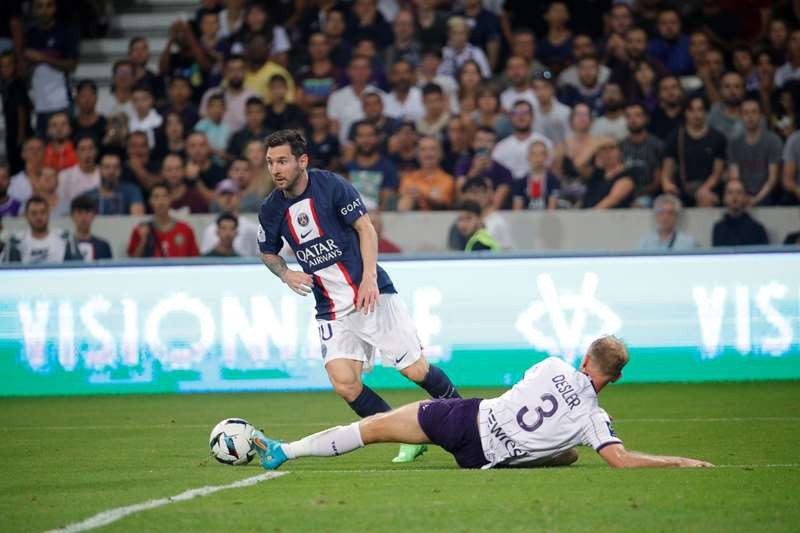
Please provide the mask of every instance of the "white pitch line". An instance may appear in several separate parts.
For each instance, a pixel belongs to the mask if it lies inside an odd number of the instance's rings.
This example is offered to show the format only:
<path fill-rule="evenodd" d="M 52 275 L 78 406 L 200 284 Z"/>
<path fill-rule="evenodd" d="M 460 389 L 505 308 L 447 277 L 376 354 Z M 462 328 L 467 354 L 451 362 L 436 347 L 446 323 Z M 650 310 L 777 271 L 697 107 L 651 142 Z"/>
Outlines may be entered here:
<path fill-rule="evenodd" d="M 460 472 L 465 471 L 454 466 L 453 468 L 437 468 L 423 469 L 419 468 L 413 469 L 402 468 L 392 469 L 367 469 L 359 470 L 355 469 L 351 470 L 342 469 L 332 470 L 295 470 L 289 471 L 299 474 L 365 474 L 421 473 L 426 472 Z M 724 468 L 728 469 L 733 468 L 770 469 L 793 468 L 800 468 L 800 463 L 788 463 L 786 464 L 724 464 L 716 465 L 712 468 Z M 554 467 L 547 467 L 536 469 L 513 468 L 505 469 L 490 469 L 493 471 L 501 471 L 505 472 L 514 471 L 549 470 L 559 470 L 562 468 Z M 590 465 L 599 468 L 606 468 L 604 464 Z M 482 470 L 466 470 L 473 472 L 484 471 Z M 671 469 L 678 469 L 676 466 Z"/>
<path fill-rule="evenodd" d="M 145 501 L 137 504 L 106 510 L 80 522 L 70 524 L 62 528 L 50 530 L 44 533 L 71 533 L 84 531 L 107 525 L 127 516 L 138 512 L 192 499 L 224 490 L 251 486 L 266 480 L 277 478 L 291 472 L 287 471 L 278 472 L 272 471 L 237 481 L 226 485 L 208 486 L 192 489 L 170 497 Z"/>
<path fill-rule="evenodd" d="M 106 430 L 136 430 L 159 429 L 183 429 L 208 428 L 209 424 L 163 424 L 141 425 L 75 425 L 53 426 L 12 426 L 0 427 L 0 432 L 38 431 Z M 707 418 L 695 417 L 693 418 L 614 418 L 615 423 L 676 423 L 739 422 L 800 422 L 800 417 L 729 417 Z M 325 427 L 337 425 L 337 421 L 320 421 L 318 422 L 295 422 L 273 423 L 263 424 L 267 428 L 292 427 Z"/>

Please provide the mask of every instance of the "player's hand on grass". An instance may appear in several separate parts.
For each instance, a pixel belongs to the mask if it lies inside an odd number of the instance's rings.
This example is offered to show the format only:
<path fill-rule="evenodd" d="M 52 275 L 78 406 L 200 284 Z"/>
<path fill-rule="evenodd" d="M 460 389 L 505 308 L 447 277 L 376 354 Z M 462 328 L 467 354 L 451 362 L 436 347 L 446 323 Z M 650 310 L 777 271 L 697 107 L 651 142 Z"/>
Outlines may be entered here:
<path fill-rule="evenodd" d="M 306 273 L 293 270 L 286 270 L 283 274 L 282 281 L 288 285 L 293 291 L 303 296 L 305 296 L 311 292 L 313 285 L 313 278 Z"/>
<path fill-rule="evenodd" d="M 705 461 L 687 458 L 682 458 L 680 465 L 680 467 L 686 467 L 690 468 L 697 467 L 711 467 L 715 466 L 712 463 Z"/>
<path fill-rule="evenodd" d="M 373 311 L 377 305 L 378 301 L 379 291 L 377 285 L 376 277 L 364 276 L 358 290 L 356 309 L 363 312 L 366 315 Z"/>

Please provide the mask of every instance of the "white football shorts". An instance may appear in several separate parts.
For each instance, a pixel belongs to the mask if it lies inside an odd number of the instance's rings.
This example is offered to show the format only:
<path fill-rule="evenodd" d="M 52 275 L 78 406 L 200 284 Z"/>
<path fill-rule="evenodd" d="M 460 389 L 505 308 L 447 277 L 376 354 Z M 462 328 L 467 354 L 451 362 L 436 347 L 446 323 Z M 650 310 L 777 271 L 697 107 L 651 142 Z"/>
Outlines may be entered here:
<path fill-rule="evenodd" d="M 365 315 L 357 310 L 337 320 L 318 320 L 322 356 L 325 363 L 335 359 L 347 359 L 361 361 L 366 372 L 373 368 L 375 357 L 379 355 L 382 359 L 383 365 L 402 370 L 421 358 L 422 348 L 415 325 L 405 304 L 397 294 L 380 294 L 378 302 L 373 312 Z"/>

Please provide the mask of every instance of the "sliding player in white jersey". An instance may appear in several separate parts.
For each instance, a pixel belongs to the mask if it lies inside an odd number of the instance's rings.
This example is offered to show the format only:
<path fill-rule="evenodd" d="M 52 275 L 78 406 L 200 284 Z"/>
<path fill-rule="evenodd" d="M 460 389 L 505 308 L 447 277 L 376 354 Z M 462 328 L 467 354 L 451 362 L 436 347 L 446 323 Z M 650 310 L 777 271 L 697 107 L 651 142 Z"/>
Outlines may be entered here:
<path fill-rule="evenodd" d="M 310 456 L 338 456 L 369 444 L 385 442 L 437 444 L 453 455 L 461 468 L 564 466 L 577 461 L 576 445 L 591 446 L 611 467 L 705 467 L 714 465 L 704 461 L 680 457 L 650 455 L 626 450 L 614 430 L 608 415 L 598 404 L 597 394 L 607 385 L 618 380 L 628 359 L 627 348 L 618 338 L 607 336 L 593 341 L 577 371 L 560 359 L 551 357 L 531 367 L 520 382 L 501 396 L 493 399 L 437 399 L 411 403 L 391 412 L 378 414 L 346 426 L 338 426 L 291 443 L 283 443 L 269 439 L 259 432 L 255 432 L 254 441 L 264 468 L 273 470 L 289 459 Z"/>

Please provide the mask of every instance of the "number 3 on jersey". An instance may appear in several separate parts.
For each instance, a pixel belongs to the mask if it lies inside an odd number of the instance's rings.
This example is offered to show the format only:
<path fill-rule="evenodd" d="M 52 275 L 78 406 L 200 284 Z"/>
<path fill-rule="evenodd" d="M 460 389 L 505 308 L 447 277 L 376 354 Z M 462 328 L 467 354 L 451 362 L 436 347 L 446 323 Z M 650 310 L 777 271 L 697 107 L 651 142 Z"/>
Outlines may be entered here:
<path fill-rule="evenodd" d="M 534 432 L 541 426 L 545 419 L 553 416 L 556 412 L 558 408 L 558 403 L 555 397 L 550 394 L 544 394 L 540 397 L 542 401 L 551 404 L 551 408 L 546 412 L 541 406 L 535 408 L 534 412 L 539 416 L 532 424 L 527 423 L 524 418 L 529 411 L 528 407 L 526 406 L 519 410 L 516 418 L 517 422 L 522 429 L 528 432 Z"/>

